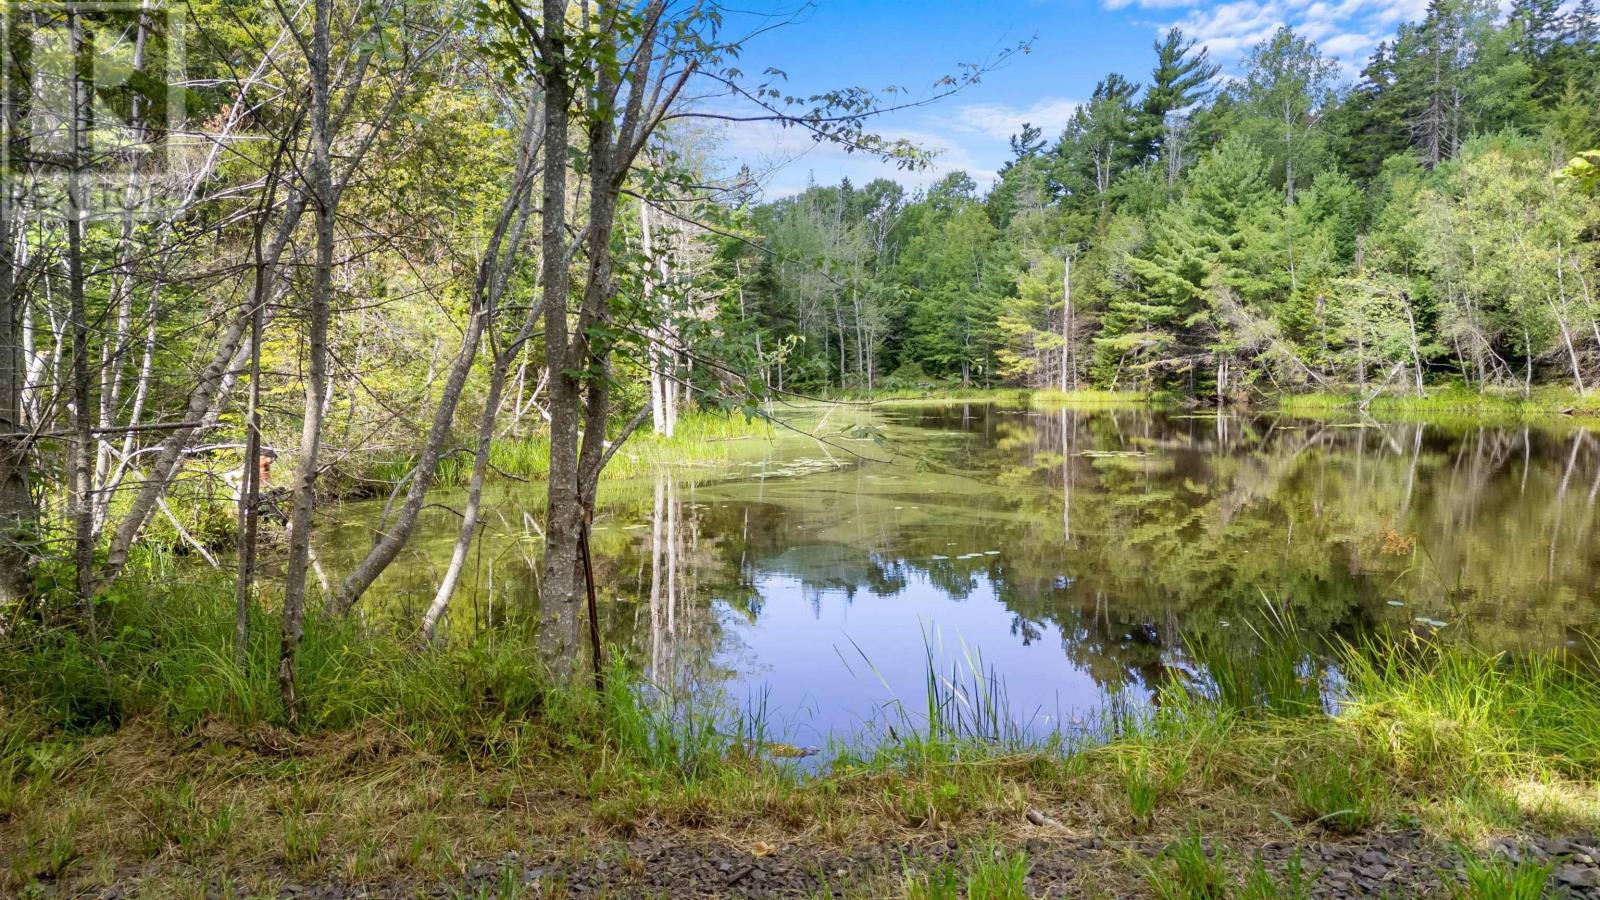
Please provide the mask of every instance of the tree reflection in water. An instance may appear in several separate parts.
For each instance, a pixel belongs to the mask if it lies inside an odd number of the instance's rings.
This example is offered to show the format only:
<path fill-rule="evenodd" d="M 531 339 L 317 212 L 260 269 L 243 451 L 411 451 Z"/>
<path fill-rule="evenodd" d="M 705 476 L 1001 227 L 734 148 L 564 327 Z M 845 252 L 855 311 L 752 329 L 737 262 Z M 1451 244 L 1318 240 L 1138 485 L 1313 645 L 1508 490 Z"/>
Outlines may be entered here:
<path fill-rule="evenodd" d="M 869 462 L 793 440 L 757 466 L 671 473 L 608 487 L 596 525 L 595 548 L 607 642 L 634 655 L 645 675 L 664 687 L 726 689 L 736 701 L 763 691 L 817 734 L 854 729 L 894 699 L 919 700 L 927 640 L 950 661 L 977 647 L 1008 683 L 1015 704 L 1055 722 L 1115 689 L 1143 693 L 1196 666 L 1186 650 L 1190 635 L 1247 654 L 1256 638 L 1249 626 L 1270 602 L 1313 636 L 1350 638 L 1374 628 L 1423 628 L 1418 619 L 1446 622 L 1445 633 L 1498 649 L 1579 645 L 1600 617 L 1600 553 L 1594 527 L 1600 488 L 1600 439 L 1575 427 L 1292 418 L 1272 415 L 1192 415 L 1119 408 L 1038 410 L 960 403 L 934 406 L 889 406 L 873 414 L 893 462 Z M 482 568 L 463 589 L 491 602 L 459 606 L 449 634 L 537 619 L 537 534 L 523 527 L 490 529 Z M 385 580 L 402 620 L 432 588 L 434 541 L 419 543 L 418 560 Z M 491 522 L 519 522 L 534 491 L 516 485 L 486 498 Z"/>

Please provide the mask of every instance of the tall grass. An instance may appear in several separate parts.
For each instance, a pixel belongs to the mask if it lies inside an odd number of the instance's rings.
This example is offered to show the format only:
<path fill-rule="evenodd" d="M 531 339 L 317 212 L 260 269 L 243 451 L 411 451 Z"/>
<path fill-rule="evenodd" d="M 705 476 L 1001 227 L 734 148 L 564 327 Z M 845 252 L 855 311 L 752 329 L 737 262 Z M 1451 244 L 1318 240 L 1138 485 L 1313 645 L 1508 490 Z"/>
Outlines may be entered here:
<path fill-rule="evenodd" d="M 1540 386 L 1525 394 L 1519 391 L 1483 391 L 1453 384 L 1448 386 L 1431 388 L 1423 398 L 1408 392 L 1385 393 L 1371 398 L 1366 411 L 1379 416 L 1433 415 L 1444 414 L 1470 415 L 1479 418 L 1516 420 L 1559 413 L 1569 413 L 1587 417 L 1600 416 L 1600 394 L 1592 392 L 1582 397 L 1568 387 Z M 1287 413 L 1312 415 L 1358 408 L 1368 395 L 1352 391 L 1347 393 L 1329 392 L 1281 395 L 1273 399 L 1276 408 Z"/>
<path fill-rule="evenodd" d="M 621 660 L 613 663 L 605 692 L 598 695 L 551 672 L 533 633 L 515 628 L 450 646 L 421 649 L 396 635 L 311 610 L 298 657 L 297 684 L 303 713 L 298 728 L 306 734 L 353 729 L 375 723 L 419 748 L 490 761 L 535 745 L 586 743 L 643 768 L 692 780 L 744 747 L 743 736 L 765 732 L 755 713 L 734 714 L 711 702 L 669 696 L 647 685 Z M 105 636 L 92 646 L 74 631 L 60 628 L 14 633 L 0 649 L 0 691 L 15 720 L 70 735 L 112 731 L 134 717 L 152 718 L 182 733 L 217 719 L 240 726 L 286 727 L 276 681 L 278 638 L 277 624 L 258 609 L 253 612 L 246 666 L 241 669 L 233 659 L 231 589 L 221 578 L 112 596 Z M 8 752 L 0 756 L 0 804 L 5 800 L 5 785 L 20 780 L 22 767 Z M 19 728 L 0 733 L 0 749 L 38 737 Z"/>
<path fill-rule="evenodd" d="M 1307 715 L 1324 711 L 1323 687 L 1317 660 L 1324 657 L 1295 623 L 1290 609 L 1266 602 L 1257 621 L 1246 621 L 1244 630 L 1253 640 L 1244 647 L 1225 645 L 1215 634 L 1198 632 L 1187 635 L 1186 644 L 1192 657 L 1200 664 L 1205 679 L 1198 689 L 1206 693 L 1218 708 L 1237 714 L 1257 713 L 1284 716 Z"/>
<path fill-rule="evenodd" d="M 1438 784 L 1463 778 L 1550 773 L 1584 779 L 1600 770 L 1600 682 L 1583 665 L 1560 652 L 1517 656 L 1479 652 L 1455 645 L 1415 639 L 1369 639 L 1349 647 L 1340 656 L 1348 688 L 1339 718 L 1363 736 L 1384 746 L 1398 768 L 1414 777 Z"/>
<path fill-rule="evenodd" d="M 1582 779 L 1600 770 L 1600 682 L 1582 663 L 1556 652 L 1515 657 L 1414 637 L 1375 637 L 1317 652 L 1280 619 L 1276 631 L 1263 625 L 1258 644 L 1230 649 L 1206 637 L 1189 641 L 1200 676 L 1168 686 L 1153 709 L 1109 697 L 1098 726 L 1084 729 L 1096 743 L 1123 746 L 1250 729 L 1323 734 L 1328 725 L 1399 773 L 1428 782 L 1542 772 Z M 517 722 L 583 719 L 645 762 L 694 772 L 720 756 L 767 742 L 764 706 L 736 711 L 710 699 L 674 696 L 619 668 L 600 697 L 569 685 L 546 668 L 532 627 L 511 627 L 465 642 L 421 652 L 400 635 L 312 612 L 301 651 L 299 677 L 306 731 L 338 730 L 378 719 L 429 747 L 463 751 L 493 743 Z M 70 628 L 21 625 L 0 646 L 0 689 L 9 707 L 68 734 L 114 729 L 133 716 L 154 716 L 182 731 L 216 716 L 242 724 L 283 725 L 276 681 L 277 627 L 270 615 L 254 610 L 246 666 L 238 668 L 232 656 L 231 586 L 220 576 L 121 589 L 107 600 L 103 636 L 93 647 Z M 927 749 L 942 745 L 1015 753 L 1081 747 L 1012 708 L 1004 680 L 970 647 L 951 663 L 939 662 L 932 641 L 925 641 L 925 675 L 919 715 L 902 708 L 894 736 Z M 1324 668 L 1339 672 L 1339 695 L 1330 696 Z"/>

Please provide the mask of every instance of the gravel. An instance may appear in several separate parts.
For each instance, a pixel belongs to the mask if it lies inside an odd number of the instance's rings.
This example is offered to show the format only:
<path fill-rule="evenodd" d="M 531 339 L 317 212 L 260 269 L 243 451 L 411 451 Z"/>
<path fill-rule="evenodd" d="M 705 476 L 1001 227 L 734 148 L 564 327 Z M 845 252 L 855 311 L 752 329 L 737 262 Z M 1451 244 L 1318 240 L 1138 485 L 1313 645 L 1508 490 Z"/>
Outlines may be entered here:
<path fill-rule="evenodd" d="M 492 897 L 510 880 L 529 890 L 522 896 L 540 896 L 541 889 L 559 885 L 571 897 L 812 897 L 834 895 L 849 885 L 893 886 L 909 867 L 922 868 L 946 861 L 963 861 L 977 846 L 938 837 L 915 843 L 863 847 L 845 851 L 762 844 L 759 856 L 744 848 L 683 835 L 665 835 L 596 844 L 579 857 L 531 851 L 468 863 L 454 879 L 436 882 L 400 879 L 359 884 L 337 880 L 278 879 L 275 897 L 308 900 Z M 1458 854 L 1412 830 L 1299 843 L 1276 841 L 1255 846 L 1228 844 L 1223 852 L 1235 862 L 1259 858 L 1268 871 L 1281 879 L 1297 857 L 1314 898 L 1450 896 L 1463 878 Z M 1147 896 L 1141 871 L 1159 857 L 1164 847 L 1158 841 L 1120 842 L 1094 837 L 1064 837 L 1042 834 L 1016 842 L 1029 856 L 1028 894 L 1034 897 Z M 1487 857 L 1551 865 L 1550 896 L 1600 899 L 1600 841 L 1591 836 L 1497 840 L 1485 847 Z M 100 892 L 74 895 L 112 900 L 144 896 L 139 883 L 156 872 L 133 873 Z M 213 875 L 209 896 L 224 896 L 222 881 Z M 233 897 L 251 896 L 241 880 L 230 886 Z"/>

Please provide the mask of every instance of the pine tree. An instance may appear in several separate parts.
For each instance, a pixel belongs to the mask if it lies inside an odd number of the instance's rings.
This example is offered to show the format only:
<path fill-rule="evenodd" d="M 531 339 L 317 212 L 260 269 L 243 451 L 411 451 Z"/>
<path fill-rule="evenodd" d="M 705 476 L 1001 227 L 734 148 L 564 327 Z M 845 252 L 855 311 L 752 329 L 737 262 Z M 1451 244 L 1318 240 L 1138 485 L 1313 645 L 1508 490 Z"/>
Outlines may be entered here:
<path fill-rule="evenodd" d="M 1183 114 L 1188 110 L 1206 102 L 1212 92 L 1212 83 L 1221 69 L 1210 60 L 1208 49 L 1202 48 L 1195 52 L 1196 42 L 1185 39 L 1182 30 L 1175 27 L 1153 44 L 1158 59 L 1151 73 L 1151 82 L 1143 97 L 1139 112 L 1139 143 L 1135 156 L 1148 162 L 1174 156 L 1168 172 L 1174 177 L 1183 168 L 1182 155 Z"/>
<path fill-rule="evenodd" d="M 1513 33 L 1510 48 L 1521 60 L 1534 77 L 1533 93 L 1542 99 L 1559 93 L 1562 88 L 1558 62 L 1559 50 L 1566 37 L 1567 17 L 1562 13 L 1560 0 L 1513 0 L 1507 19 Z"/>
<path fill-rule="evenodd" d="M 1057 149 L 1069 183 L 1084 186 L 1104 205 L 1106 195 L 1121 172 L 1139 161 L 1139 120 L 1131 103 L 1140 87 L 1118 74 L 1112 73 L 1097 83 L 1090 102 L 1076 109 Z"/>
<path fill-rule="evenodd" d="M 1137 290 L 1117 296 L 1108 303 L 1101 337 L 1096 340 L 1102 370 L 1130 365 L 1143 368 L 1152 382 L 1168 380 L 1176 373 L 1188 371 L 1208 355 L 1217 329 L 1206 303 L 1207 285 L 1237 262 L 1247 224 L 1268 217 L 1275 204 L 1272 190 L 1265 179 L 1266 159 L 1243 137 L 1233 136 L 1194 166 L 1184 196 L 1152 225 L 1150 244 L 1141 252 L 1129 256 L 1128 265 L 1138 283 Z"/>
<path fill-rule="evenodd" d="M 1411 147 L 1407 123 L 1408 110 L 1415 104 L 1409 95 L 1415 86 L 1415 82 L 1400 79 L 1398 73 L 1398 57 L 1402 47 L 1410 47 L 1413 40 L 1410 35 L 1416 26 L 1406 24 L 1401 26 L 1395 40 L 1380 42 L 1363 69 L 1358 83 L 1330 118 L 1329 129 L 1335 154 L 1348 174 L 1363 180 L 1376 176 L 1385 160 Z"/>

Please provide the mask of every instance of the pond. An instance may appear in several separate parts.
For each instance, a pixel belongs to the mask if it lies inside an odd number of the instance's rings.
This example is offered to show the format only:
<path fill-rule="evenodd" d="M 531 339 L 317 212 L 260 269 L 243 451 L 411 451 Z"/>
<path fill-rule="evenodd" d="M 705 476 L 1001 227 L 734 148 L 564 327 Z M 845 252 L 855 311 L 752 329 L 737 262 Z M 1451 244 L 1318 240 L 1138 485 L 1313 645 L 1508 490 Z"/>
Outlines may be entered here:
<path fill-rule="evenodd" d="M 1176 675 L 1194 674 L 1193 639 L 1249 653 L 1264 623 L 1287 623 L 1308 634 L 1351 639 L 1378 628 L 1434 632 L 1495 649 L 1587 648 L 1600 628 L 1600 436 L 1561 420 L 1500 426 L 1446 420 L 1387 423 L 1352 417 L 1313 420 L 1266 413 L 1216 415 L 1119 407 L 1042 410 L 1016 404 L 957 402 L 775 411 L 799 429 L 741 442 L 726 464 L 607 484 L 593 534 L 605 636 L 657 684 L 763 711 L 770 738 L 803 747 L 861 739 L 924 716 L 930 668 L 970 687 L 976 680 L 1006 697 L 1006 717 L 1032 735 L 1075 729 L 1113 696 L 1141 699 Z M 486 497 L 486 533 L 450 614 L 447 632 L 455 636 L 537 618 L 537 566 L 543 486 L 501 482 Z M 441 508 L 430 513 L 407 555 L 377 587 L 387 611 L 414 629 L 445 563 L 457 520 Z M 323 557 L 346 557 L 366 547 L 377 506 L 354 503 L 323 542 Z"/>

